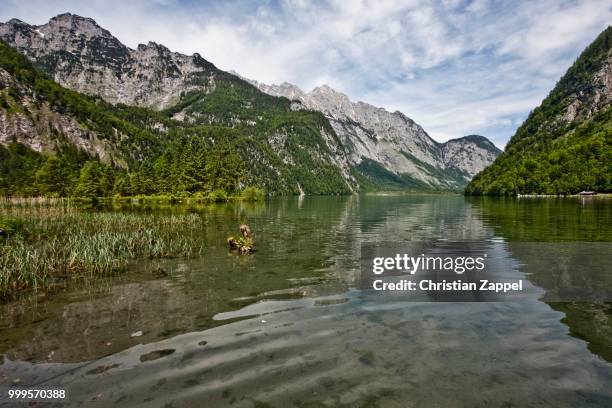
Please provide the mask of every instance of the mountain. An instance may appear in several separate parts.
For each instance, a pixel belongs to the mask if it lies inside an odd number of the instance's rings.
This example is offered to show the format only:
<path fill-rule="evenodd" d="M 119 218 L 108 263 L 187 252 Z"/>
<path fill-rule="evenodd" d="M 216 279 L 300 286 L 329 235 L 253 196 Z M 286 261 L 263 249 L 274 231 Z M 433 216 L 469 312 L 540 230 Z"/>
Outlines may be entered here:
<path fill-rule="evenodd" d="M 363 102 L 353 102 L 344 94 L 324 85 L 306 93 L 296 86 L 285 82 L 279 85 L 269 85 L 246 79 L 267 94 L 285 97 L 293 101 L 293 109 L 308 109 L 322 112 L 330 122 L 334 130 L 347 150 L 349 163 L 357 170 L 357 177 L 377 183 L 383 179 L 390 182 L 414 187 L 452 189 L 463 187 L 473 176 L 491 163 L 502 152 L 483 136 L 474 135 L 439 143 L 433 140 L 419 125 L 399 111 L 390 112 Z"/>
<path fill-rule="evenodd" d="M 125 178 L 128 168 L 134 180 L 132 193 L 145 193 L 144 189 L 135 180 L 140 177 L 141 165 L 167 151 L 173 151 L 173 145 L 189 141 L 181 128 L 174 127 L 176 135 L 171 142 L 160 129 L 172 127 L 172 122 L 159 113 L 145 109 L 122 105 L 114 106 L 98 98 L 91 97 L 62 87 L 37 69 L 23 56 L 0 39 L 0 193 L 4 195 L 69 194 L 74 193 L 81 176 L 91 177 L 95 174 L 97 189 L 101 196 L 125 191 L 113 190 L 115 182 Z"/>
<path fill-rule="evenodd" d="M 361 102 L 354 104 L 344 95 L 323 86 L 309 94 L 287 95 L 264 91 L 233 74 L 220 70 L 197 54 L 190 56 L 172 52 L 162 45 L 150 42 L 131 50 L 91 19 L 65 13 L 52 18 L 47 24 L 36 26 L 14 19 L 0 25 L 0 38 L 27 58 L 21 58 L 3 43 L 1 69 L 0 143 L 6 146 L 17 142 L 42 155 L 37 160 L 41 163 L 57 152 L 76 147 L 90 158 L 72 165 L 70 185 L 75 188 L 85 162 L 97 160 L 104 168 L 104 194 L 153 194 L 210 191 L 217 188 L 239 190 L 247 186 L 258 186 L 273 194 L 342 194 L 370 188 L 458 189 L 499 152 L 485 138 L 466 137 L 441 144 L 434 141 L 416 123 L 399 112 L 391 113 Z M 13 151 L 2 153 L 14 163 L 24 159 L 20 149 L 12 145 Z M 214 165 L 230 168 L 225 173 L 226 183 L 216 183 Z M 32 180 L 39 169 L 32 165 L 27 176 L 21 180 Z M 9 193 L 41 194 L 41 189 L 29 191 L 22 190 Z M 14 179 L 5 173 L 4 183 Z"/>
<path fill-rule="evenodd" d="M 69 150 L 67 157 L 75 157 L 73 147 L 90 156 L 64 170 L 70 175 L 62 183 L 76 188 L 79 176 L 72 171 L 76 166 L 83 170 L 86 162 L 99 162 L 98 178 L 104 178 L 108 187 L 95 189 L 105 194 L 149 194 L 212 191 L 220 188 L 231 193 L 248 186 L 262 187 L 272 194 L 296 193 L 301 190 L 311 194 L 330 194 L 351 192 L 351 188 L 327 142 L 322 135 L 328 135 L 333 140 L 333 132 L 323 116 L 315 112 L 294 112 L 289 109 L 289 101 L 262 94 L 250 85 L 234 77 L 236 82 L 225 86 L 253 93 L 253 101 L 247 115 L 259 115 L 258 123 L 238 124 L 240 113 L 231 118 L 235 122 L 229 127 L 221 116 L 216 122 L 181 121 L 173 119 L 171 113 L 119 104 L 113 105 L 101 99 L 64 88 L 41 72 L 27 59 L 0 40 L 0 143 L 8 147 L 0 147 L 0 178 L 4 180 L 4 192 L 10 194 L 42 194 L 43 189 L 35 190 L 35 177 L 49 154 Z M 198 103 L 210 103 L 213 107 L 205 111 L 211 114 L 216 106 L 232 106 L 232 97 L 218 87 L 205 98 L 193 99 Z M 184 103 L 180 109 L 187 109 L 192 105 Z M 257 104 L 271 106 L 254 108 Z M 24 153 L 23 148 L 29 148 L 31 152 Z M 240 101 L 250 101 L 241 97 Z"/>
<path fill-rule="evenodd" d="M 179 101 L 181 92 L 186 92 L 193 89 L 214 89 L 215 77 L 219 72 L 214 66 L 197 54 L 190 56 L 174 53 L 163 46 L 152 42 L 141 44 L 134 50 L 124 45 L 108 31 L 102 28 L 92 19 L 66 13 L 52 18 L 46 25 L 33 26 L 16 19 L 0 24 L 0 37 L 32 61 L 57 82 L 65 87 L 87 94 L 98 96 L 113 104 L 119 103 L 163 109 L 174 105 Z"/>
<path fill-rule="evenodd" d="M 149 44 L 130 51 L 92 20 L 64 13 L 42 26 L 31 26 L 14 19 L 0 26 L 0 37 L 26 55 L 30 62 L 3 44 L 0 66 L 5 72 L 1 91 L 6 102 L 0 109 L 0 123 L 4 124 L 0 139 L 5 144 L 14 140 L 45 154 L 52 153 L 67 140 L 89 145 L 88 138 L 103 141 L 85 149 L 110 168 L 124 168 L 131 185 L 125 194 L 144 194 L 210 191 L 216 187 L 219 172 L 238 155 L 243 167 L 237 174 L 228 175 L 236 181 L 225 186 L 237 190 L 249 186 L 261 187 L 271 194 L 288 194 L 302 192 L 310 194 L 339 194 L 353 191 L 358 187 L 346 164 L 342 163 L 343 149 L 325 118 L 319 112 L 292 112 L 289 100 L 268 96 L 235 76 L 220 70 L 197 55 L 188 57 L 168 52 L 164 47 Z M 50 112 L 55 119 L 51 123 L 39 114 L 39 109 Z M 60 123 L 73 124 L 74 132 Z M 215 151 L 227 162 L 216 160 Z M 140 106 L 131 108 L 123 102 Z M 98 116 L 100 109 L 107 115 Z M 85 137 L 72 135 L 81 132 Z M 216 162 L 221 168 L 213 169 Z"/>
<path fill-rule="evenodd" d="M 482 195 L 549 194 L 571 194 L 586 190 L 601 192 L 612 192 L 612 27 L 608 27 L 582 53 L 541 104 L 528 117 L 508 143 L 504 153 L 490 166 L 476 176 L 465 189 L 467 194 Z"/>

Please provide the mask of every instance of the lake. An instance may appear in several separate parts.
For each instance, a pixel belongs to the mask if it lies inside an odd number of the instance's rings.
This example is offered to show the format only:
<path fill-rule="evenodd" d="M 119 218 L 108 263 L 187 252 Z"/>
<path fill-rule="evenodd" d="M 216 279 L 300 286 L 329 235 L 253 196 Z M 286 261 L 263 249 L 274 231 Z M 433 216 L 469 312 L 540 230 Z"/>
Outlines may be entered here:
<path fill-rule="evenodd" d="M 184 259 L 142 260 L 131 264 L 127 273 L 93 282 L 79 283 L 45 297 L 29 296 L 0 305 L 0 389 L 4 394 L 8 386 L 67 388 L 70 406 L 97 400 L 97 406 L 154 406 L 317 407 L 321 406 L 410 407 L 612 406 L 612 303 L 599 290 L 612 287 L 612 272 L 605 254 L 578 259 L 563 256 L 556 243 L 593 242 L 608 245 L 612 240 L 612 201 L 605 198 L 471 198 L 458 195 L 373 195 L 341 197 L 289 197 L 261 203 L 234 203 L 203 207 L 175 206 L 119 206 L 82 211 L 115 211 L 152 213 L 161 218 L 181 211 L 201 215 L 202 254 Z M 512 273 L 525 277 L 535 289 L 530 296 L 515 302 L 416 302 L 406 298 L 382 302 L 359 286 L 361 248 L 364 243 L 443 240 L 483 245 L 517 266 Z M 246 221 L 254 232 L 257 252 L 242 256 L 228 251 L 226 238 L 237 233 L 239 223 Z M 569 280 L 602 301 L 559 302 L 546 297 L 564 292 L 558 285 Z M 529 250 L 531 242 L 552 244 L 551 251 Z"/>

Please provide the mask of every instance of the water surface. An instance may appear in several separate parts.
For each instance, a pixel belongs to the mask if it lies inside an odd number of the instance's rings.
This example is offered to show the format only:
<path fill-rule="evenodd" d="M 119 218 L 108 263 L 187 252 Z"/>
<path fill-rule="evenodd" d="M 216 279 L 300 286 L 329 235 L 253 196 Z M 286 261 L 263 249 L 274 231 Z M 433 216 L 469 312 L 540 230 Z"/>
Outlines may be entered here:
<path fill-rule="evenodd" d="M 154 211 L 160 216 L 175 211 L 193 211 L 202 215 L 202 239 L 207 246 L 201 258 L 135 262 L 128 273 L 87 287 L 77 286 L 41 300 L 30 297 L 0 306 L 0 351 L 5 357 L 0 369 L 0 390 L 15 384 L 67 388 L 72 406 L 95 400 L 102 406 L 206 406 L 269 407 L 348 406 L 380 407 L 475 406 L 612 406 L 612 311 L 609 303 L 545 303 L 545 295 L 559 278 L 540 254 L 527 252 L 521 242 L 612 241 L 612 203 L 604 199 L 513 199 L 467 198 L 456 195 L 405 195 L 393 196 L 279 198 L 264 204 L 233 204 L 195 208 L 115 208 L 114 211 Z M 518 265 L 516 273 L 524 274 L 540 292 L 519 302 L 491 303 L 380 302 L 358 286 L 361 243 L 409 240 L 440 240 L 480 242 Z M 257 253 L 242 257 L 228 252 L 225 240 L 245 221 L 255 233 Z M 591 276 L 588 267 L 580 269 L 581 279 L 594 287 L 612 287 L 612 276 Z"/>

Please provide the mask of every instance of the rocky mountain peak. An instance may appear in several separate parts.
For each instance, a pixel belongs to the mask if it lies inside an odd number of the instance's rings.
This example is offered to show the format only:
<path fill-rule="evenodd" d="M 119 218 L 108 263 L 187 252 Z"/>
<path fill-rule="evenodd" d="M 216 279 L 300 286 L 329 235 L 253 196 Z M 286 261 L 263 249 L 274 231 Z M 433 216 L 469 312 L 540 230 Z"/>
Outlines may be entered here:
<path fill-rule="evenodd" d="M 497 153 L 503 152 L 496 146 L 487 138 L 481 135 L 472 134 L 458 138 L 448 140 L 443 144 L 464 143 L 462 144 L 472 143 L 477 145 L 484 149 L 487 149 Z"/>
<path fill-rule="evenodd" d="M 66 13 L 54 17 L 46 25 L 34 26 L 15 20 L 0 24 L 0 37 L 27 57 L 62 85 L 86 94 L 99 96 L 109 102 L 163 109 L 176 106 L 183 94 L 198 90 L 204 94 L 214 93 L 218 83 L 222 83 L 227 74 L 217 69 L 198 54 L 189 56 L 171 51 L 163 45 L 153 42 L 138 45 L 137 49 L 130 49 L 92 19 Z M 284 97 L 297 102 L 290 105 L 291 109 L 305 109 L 319 111 L 325 115 L 338 138 L 326 133 L 330 143 L 342 143 L 333 160 L 341 164 L 346 176 L 351 166 L 366 177 L 378 177 L 384 173 L 388 179 L 406 181 L 409 186 L 423 188 L 460 188 L 474 171 L 489 163 L 489 156 L 484 155 L 476 167 L 465 168 L 460 162 L 448 160 L 442 144 L 436 142 L 414 121 L 399 111 L 393 112 L 362 102 L 354 102 L 345 94 L 327 85 L 321 85 L 306 93 L 296 86 L 286 82 L 279 85 L 269 85 L 247 80 L 261 91 L 270 95 Z M 178 112 L 174 117 L 180 120 L 185 116 Z"/>
<path fill-rule="evenodd" d="M 306 98 L 306 93 L 296 85 L 287 82 L 283 82 L 279 85 L 273 84 L 270 85 L 253 80 L 242 76 L 235 71 L 231 70 L 229 72 L 241 78 L 265 93 L 274 96 L 285 97 L 293 101 L 297 101 L 303 104 Z"/>
<path fill-rule="evenodd" d="M 410 118 L 400 111 L 399 110 L 395 110 L 392 114 L 400 118 L 404 121 L 411 124 L 416 124 L 416 122 Z M 383 111 L 387 111 L 383 108 L 377 108 L 380 109 Z"/>
<path fill-rule="evenodd" d="M 475 174 L 491 163 L 500 152 L 492 143 L 482 136 L 471 136 L 460 138 L 445 144 L 436 142 L 413 120 L 400 111 L 391 112 L 364 102 L 352 102 L 348 96 L 327 85 L 316 86 L 310 93 L 304 93 L 298 86 L 285 82 L 280 85 L 269 85 L 245 79 L 264 92 L 276 96 L 283 96 L 301 103 L 297 108 L 305 108 L 319 111 L 325 114 L 336 133 L 347 148 L 350 162 L 355 166 L 370 167 L 375 162 L 391 173 L 412 179 L 429 186 L 444 188 L 457 188 L 463 185 Z M 439 176 L 446 173 L 449 177 Z"/>
<path fill-rule="evenodd" d="M 150 58 L 164 59 L 170 61 L 172 58 L 181 55 L 172 52 L 166 47 L 160 44 L 150 41 L 146 44 L 139 44 L 134 52 L 132 52 L 132 56 L 134 56 L 138 59 L 139 56 L 143 57 Z M 184 56 L 186 58 L 190 57 Z"/>
<path fill-rule="evenodd" d="M 41 31 L 56 32 L 66 30 L 73 32 L 77 35 L 83 35 L 89 38 L 100 36 L 110 38 L 114 38 L 111 33 L 98 25 L 95 20 L 70 13 L 63 13 L 51 18 L 47 24 L 39 27 Z"/>
<path fill-rule="evenodd" d="M 17 19 L 18 18 L 13 18 L 9 20 L 5 23 L 5 24 L 13 26 L 28 26 L 29 28 L 29 25 L 21 20 Z"/>
<path fill-rule="evenodd" d="M 324 84 L 314 88 L 311 92 L 311 94 L 316 95 L 320 94 L 323 95 L 336 95 L 346 97 L 346 95 L 341 92 L 337 91 L 330 86 L 326 84 Z"/>
<path fill-rule="evenodd" d="M 0 36 L 10 44 L 14 44 L 21 51 L 31 45 L 31 38 L 35 28 L 18 19 L 14 18 L 3 24 L 0 24 Z M 37 36 L 41 36 L 40 32 Z"/>
<path fill-rule="evenodd" d="M 325 84 L 320 86 L 315 87 L 309 94 L 311 97 L 326 98 L 331 100 L 335 100 L 350 101 L 348 96 L 345 94 L 336 90 L 328 85 Z"/>
<path fill-rule="evenodd" d="M 101 27 L 92 19 L 65 12 L 50 19 L 48 23 L 40 26 L 33 26 L 14 19 L 6 23 L 0 23 L 0 37 L 9 44 L 31 59 L 38 67 L 53 77 L 55 81 L 67 87 L 87 94 L 100 96 L 109 102 L 145 106 L 161 109 L 166 108 L 177 102 L 181 93 L 194 89 L 210 90 L 212 86 L 211 73 L 217 72 L 216 68 L 198 54 L 190 56 L 172 52 L 167 47 L 151 41 L 146 44 L 139 44 L 135 50 L 124 45 L 107 30 Z"/>
<path fill-rule="evenodd" d="M 339 118 L 354 118 L 354 108 L 353 104 L 347 95 L 341 92 L 339 92 L 327 85 L 322 85 L 315 88 L 307 95 L 306 104 L 309 108 L 325 112 L 330 115 Z"/>
<path fill-rule="evenodd" d="M 479 135 L 469 135 L 462 137 L 448 140 L 441 145 L 442 156 L 444 161 L 447 165 L 458 169 L 466 173 L 471 178 L 490 164 L 503 152 L 493 144 L 490 140 L 483 136 Z"/>
<path fill-rule="evenodd" d="M 75 56 L 98 60 L 99 63 L 109 64 L 117 67 L 126 62 L 129 51 L 121 42 L 100 26 L 93 19 L 82 17 L 68 13 L 64 13 L 50 19 L 47 24 L 36 26 L 14 19 L 6 23 L 0 23 L 0 37 L 18 50 L 38 63 L 42 69 L 53 75 L 55 69 L 47 64 L 61 62 L 71 66 L 76 62 L 74 58 L 66 56 L 59 58 L 52 57 L 53 54 L 67 52 Z M 66 57 L 73 61 L 65 61 Z"/>
<path fill-rule="evenodd" d="M 303 91 L 298 87 L 290 83 L 286 82 L 282 82 L 279 86 L 280 89 L 284 92 L 293 94 L 301 98 L 305 95 Z"/>
<path fill-rule="evenodd" d="M 159 51 L 160 52 L 170 54 L 171 52 L 168 48 L 161 44 L 157 43 L 153 41 L 148 41 L 147 44 L 139 44 L 137 48 L 140 49 L 154 49 Z"/>

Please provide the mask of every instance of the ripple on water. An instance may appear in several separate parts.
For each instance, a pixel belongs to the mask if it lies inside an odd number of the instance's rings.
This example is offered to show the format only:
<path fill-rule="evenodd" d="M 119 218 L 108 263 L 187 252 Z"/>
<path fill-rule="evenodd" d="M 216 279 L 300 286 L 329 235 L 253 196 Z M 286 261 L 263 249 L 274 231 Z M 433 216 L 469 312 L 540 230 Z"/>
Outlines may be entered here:
<path fill-rule="evenodd" d="M 479 239 L 508 251 L 505 236 L 527 240 L 553 235 L 573 239 L 578 226 L 554 221 L 575 209 L 556 204 L 534 210 L 529 202 L 501 210 L 495 201 L 479 204 L 457 196 L 356 198 L 329 200 L 311 207 L 307 199 L 298 208 L 273 204 L 251 217 L 263 248 L 250 258 L 229 257 L 223 245 L 225 226 L 235 222 L 236 212 L 210 219 L 212 245 L 202 260 L 181 260 L 166 278 L 114 286 L 107 297 L 84 300 L 81 296 L 62 303 L 45 305 L 48 314 L 63 317 L 25 324 L 17 320 L 10 329 L 23 330 L 18 343 L 5 342 L 17 358 L 6 358 L 0 368 L 5 379 L 0 388 L 18 377 L 23 384 L 66 386 L 71 392 L 70 406 L 82 406 L 95 399 L 103 406 L 190 406 L 222 407 L 355 406 L 401 407 L 420 406 L 524 406 L 543 407 L 612 406 L 612 365 L 590 352 L 585 341 L 570 336 L 568 327 L 560 321 L 567 315 L 531 298 L 517 303 L 421 303 L 398 301 L 377 302 L 373 296 L 355 289 L 361 242 L 393 239 Z M 582 206 L 581 238 L 591 238 L 609 210 L 594 218 L 592 208 Z M 45 359 L 52 349 L 72 363 L 61 364 Z M 75 349 L 81 353 L 73 360 L 68 358 Z M 144 336 L 132 338 L 130 334 L 141 330 Z M 592 312 L 579 309 L 580 317 Z"/>
<path fill-rule="evenodd" d="M 449 406 L 499 406 L 503 403 L 521 404 L 528 400 L 534 406 L 579 406 L 591 402 L 606 404 L 612 402 L 612 392 L 608 386 L 612 378 L 611 366 L 590 354 L 583 343 L 568 336 L 563 326 L 558 324 L 561 315 L 539 302 L 508 304 L 433 304 L 421 303 L 369 304 L 360 299 L 322 308 L 313 306 L 318 300 L 313 300 L 311 306 L 287 310 L 287 303 L 267 302 L 251 306 L 259 310 L 269 307 L 266 324 L 259 317 L 238 321 L 202 332 L 189 333 L 155 343 L 140 345 L 97 361 L 95 366 L 73 367 L 57 378 L 60 384 L 71 387 L 73 401 L 85 401 L 93 396 L 120 406 L 146 405 L 152 398 L 160 405 L 174 402 L 182 407 L 206 400 L 207 406 L 226 406 L 230 400 L 248 407 L 260 401 L 275 406 L 307 404 L 335 406 L 349 406 L 366 401 L 384 406 L 403 404 Z M 53 367 L 48 374 L 60 369 L 65 367 Z"/>

